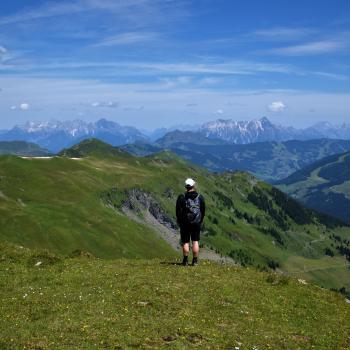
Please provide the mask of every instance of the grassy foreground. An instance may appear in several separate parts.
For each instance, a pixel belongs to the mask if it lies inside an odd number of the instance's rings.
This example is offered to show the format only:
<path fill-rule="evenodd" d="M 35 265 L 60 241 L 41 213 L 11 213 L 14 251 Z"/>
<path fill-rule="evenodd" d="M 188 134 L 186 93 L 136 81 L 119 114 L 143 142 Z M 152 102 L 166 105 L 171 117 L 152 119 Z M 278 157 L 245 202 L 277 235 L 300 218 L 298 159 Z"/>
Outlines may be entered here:
<path fill-rule="evenodd" d="M 64 259 L 45 253 L 1 245 L 0 252 L 0 349 L 227 349 L 328 349 L 350 349 L 350 305 L 338 294 L 309 284 L 305 285 L 296 280 L 272 273 L 260 272 L 254 269 L 222 265 L 206 262 L 197 267 L 183 267 L 172 264 L 173 260 L 129 260 L 125 259 L 109 260 L 80 257 Z"/>

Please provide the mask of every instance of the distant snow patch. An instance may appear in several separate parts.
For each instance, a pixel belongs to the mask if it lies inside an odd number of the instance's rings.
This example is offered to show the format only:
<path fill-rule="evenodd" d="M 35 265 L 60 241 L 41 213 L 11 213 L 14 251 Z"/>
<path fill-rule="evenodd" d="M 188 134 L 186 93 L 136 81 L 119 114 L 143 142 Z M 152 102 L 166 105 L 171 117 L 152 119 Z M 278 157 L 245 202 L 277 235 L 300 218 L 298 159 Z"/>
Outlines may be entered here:
<path fill-rule="evenodd" d="M 26 159 L 51 159 L 55 157 L 52 156 L 45 156 L 41 157 L 37 156 L 22 156 L 19 158 Z"/>

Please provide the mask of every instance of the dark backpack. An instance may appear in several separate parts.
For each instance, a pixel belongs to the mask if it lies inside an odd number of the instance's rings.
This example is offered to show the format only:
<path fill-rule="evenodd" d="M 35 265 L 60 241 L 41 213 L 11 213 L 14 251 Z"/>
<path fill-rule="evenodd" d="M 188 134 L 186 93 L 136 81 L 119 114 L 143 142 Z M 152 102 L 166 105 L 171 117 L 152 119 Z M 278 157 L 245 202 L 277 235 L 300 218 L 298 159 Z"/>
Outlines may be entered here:
<path fill-rule="evenodd" d="M 187 222 L 191 224 L 198 224 L 201 222 L 202 216 L 200 208 L 201 200 L 200 202 L 199 194 L 197 197 L 193 199 L 189 198 L 186 199 L 186 212 Z"/>

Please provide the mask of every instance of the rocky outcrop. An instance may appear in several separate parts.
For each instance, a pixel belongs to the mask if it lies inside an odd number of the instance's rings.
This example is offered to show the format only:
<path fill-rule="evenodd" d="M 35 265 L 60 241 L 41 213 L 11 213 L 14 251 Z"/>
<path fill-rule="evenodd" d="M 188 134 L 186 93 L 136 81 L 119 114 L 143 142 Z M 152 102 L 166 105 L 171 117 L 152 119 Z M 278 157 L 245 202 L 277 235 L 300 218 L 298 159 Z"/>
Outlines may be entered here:
<path fill-rule="evenodd" d="M 177 229 L 177 225 L 175 221 L 165 212 L 151 194 L 143 190 L 136 188 L 134 188 L 125 192 L 126 197 L 121 206 L 125 209 L 131 210 L 137 214 L 141 214 L 147 211 L 161 224 L 170 229 Z"/>

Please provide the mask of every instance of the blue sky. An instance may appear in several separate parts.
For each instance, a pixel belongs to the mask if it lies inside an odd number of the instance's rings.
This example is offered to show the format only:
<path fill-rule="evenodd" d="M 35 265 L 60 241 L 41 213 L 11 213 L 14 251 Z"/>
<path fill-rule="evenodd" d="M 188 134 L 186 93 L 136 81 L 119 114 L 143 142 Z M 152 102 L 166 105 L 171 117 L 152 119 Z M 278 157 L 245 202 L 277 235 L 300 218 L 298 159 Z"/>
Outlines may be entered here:
<path fill-rule="evenodd" d="M 196 124 L 219 118 L 245 120 L 268 116 L 273 122 L 301 127 L 325 120 L 335 123 L 350 122 L 350 2 L 343 0 L 294 1 L 224 0 L 83 0 L 69 1 L 11 0 L 0 3 L 0 129 L 23 123 L 27 120 L 80 119 L 91 121 L 104 117 L 121 123 L 148 129 L 177 124 Z"/>

